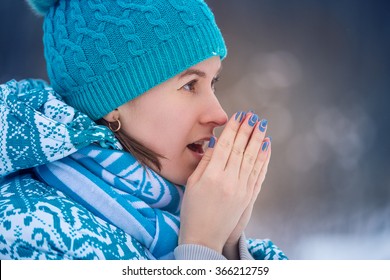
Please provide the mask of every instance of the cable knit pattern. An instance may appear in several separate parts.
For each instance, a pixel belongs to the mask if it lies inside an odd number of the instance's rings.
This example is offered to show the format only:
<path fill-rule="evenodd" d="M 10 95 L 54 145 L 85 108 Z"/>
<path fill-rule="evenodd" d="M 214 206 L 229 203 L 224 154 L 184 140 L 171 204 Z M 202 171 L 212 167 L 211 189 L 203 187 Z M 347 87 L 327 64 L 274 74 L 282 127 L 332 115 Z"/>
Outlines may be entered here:
<path fill-rule="evenodd" d="M 131 9 L 124 10 L 122 15 L 120 19 L 117 18 L 108 14 L 107 8 L 103 5 L 99 3 L 92 3 L 91 1 L 90 5 L 97 10 L 94 14 L 95 17 L 98 21 L 107 23 L 108 24 L 114 24 L 118 25 L 120 33 L 123 38 L 127 44 L 129 53 L 134 56 L 143 54 L 143 47 L 142 42 L 139 37 L 136 33 L 136 29 L 133 23 L 128 19 L 130 14 Z"/>
<path fill-rule="evenodd" d="M 203 0 L 140 0 L 136 1 L 124 0 L 59 0 L 46 13 L 44 23 L 44 45 L 48 74 L 52 87 L 63 97 L 66 102 L 95 120 L 105 115 L 119 106 L 133 99 L 159 84 L 200 62 L 213 56 L 225 57 L 227 52 L 225 44 L 219 29 L 216 24 L 212 13 Z"/>
<path fill-rule="evenodd" d="M 170 39 L 171 35 L 171 31 L 168 25 L 162 18 L 161 14 L 157 8 L 153 6 L 153 0 L 148 0 L 146 4 L 142 5 L 137 4 L 129 3 L 125 1 L 118 1 L 119 6 L 125 9 L 134 10 L 132 11 L 137 11 L 141 14 L 144 14 L 147 21 L 152 27 L 155 34 L 159 40 L 164 41 Z"/>
<path fill-rule="evenodd" d="M 184 23 L 185 22 L 188 26 L 192 26 L 196 24 L 197 22 L 195 16 L 195 14 L 190 11 L 187 6 L 184 5 L 184 1 L 176 1 L 168 0 L 168 1 L 179 13 Z"/>

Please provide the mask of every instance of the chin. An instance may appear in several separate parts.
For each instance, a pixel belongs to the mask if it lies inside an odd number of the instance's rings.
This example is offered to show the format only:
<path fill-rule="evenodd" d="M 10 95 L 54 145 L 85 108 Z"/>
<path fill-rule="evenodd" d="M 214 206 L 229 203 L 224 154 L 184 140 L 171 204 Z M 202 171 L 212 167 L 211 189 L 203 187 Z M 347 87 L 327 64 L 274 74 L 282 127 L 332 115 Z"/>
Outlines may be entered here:
<path fill-rule="evenodd" d="M 187 183 L 188 179 L 192 173 L 192 172 L 187 176 L 181 176 L 175 180 L 177 182 L 172 182 L 178 185 L 180 185 L 185 186 Z"/>

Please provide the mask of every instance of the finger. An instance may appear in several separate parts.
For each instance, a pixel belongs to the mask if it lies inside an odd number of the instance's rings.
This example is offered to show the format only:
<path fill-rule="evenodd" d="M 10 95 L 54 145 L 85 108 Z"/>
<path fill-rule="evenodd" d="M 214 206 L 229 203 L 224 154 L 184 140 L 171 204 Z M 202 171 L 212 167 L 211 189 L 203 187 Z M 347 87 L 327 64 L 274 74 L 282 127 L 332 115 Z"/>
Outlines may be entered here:
<path fill-rule="evenodd" d="M 247 160 L 252 161 L 253 165 L 257 156 L 258 150 L 254 151 L 253 149 L 251 150 L 252 154 L 247 153 L 246 150 L 248 143 L 250 140 L 253 132 L 256 128 L 258 124 L 259 119 L 257 115 L 253 113 L 249 113 L 246 117 L 240 127 L 234 142 L 229 159 L 227 163 L 226 170 L 231 170 L 237 172 L 238 177 L 240 173 L 240 167 L 244 159 L 243 157 L 246 152 Z M 259 143 L 256 144 L 259 146 Z"/>
<path fill-rule="evenodd" d="M 260 153 L 262 145 L 264 145 L 263 141 L 266 133 L 268 120 L 262 119 L 258 124 L 254 130 L 251 138 L 246 149 L 245 150 L 241 165 L 240 172 L 240 179 L 248 181 L 249 176 L 253 177 L 251 183 L 246 185 L 252 189 L 254 185 L 261 170 L 261 167 L 265 160 L 265 158 L 261 157 L 261 153 Z"/>
<path fill-rule="evenodd" d="M 261 147 L 258 153 L 258 155 L 255 164 L 252 169 L 248 180 L 248 185 L 252 187 L 253 188 L 253 192 L 252 196 L 257 196 L 261 186 L 263 180 L 264 180 L 267 170 L 268 163 L 270 158 L 270 138 L 266 137 L 261 143 Z"/>
<path fill-rule="evenodd" d="M 254 191 L 254 195 L 257 197 L 261 189 L 261 187 L 265 179 L 265 177 L 267 173 L 270 160 L 271 156 L 271 138 L 266 138 L 265 140 L 267 144 L 262 144 L 267 146 L 264 147 L 265 149 L 263 152 L 263 145 L 261 153 L 266 154 L 266 158 L 265 162 L 262 167 L 259 175 L 256 182 Z"/>
<path fill-rule="evenodd" d="M 198 181 L 204 172 L 210 161 L 213 153 L 215 144 L 217 139 L 214 136 L 210 138 L 208 147 L 203 156 L 201 160 L 195 170 L 190 177 L 189 180 L 194 180 L 194 182 Z"/>
<path fill-rule="evenodd" d="M 232 116 L 228 122 L 225 128 L 222 132 L 217 143 L 216 143 L 213 154 L 210 164 L 215 168 L 217 172 L 222 171 L 225 169 L 228 160 L 233 146 L 234 141 L 243 119 L 245 118 L 246 112 L 238 112 Z"/>

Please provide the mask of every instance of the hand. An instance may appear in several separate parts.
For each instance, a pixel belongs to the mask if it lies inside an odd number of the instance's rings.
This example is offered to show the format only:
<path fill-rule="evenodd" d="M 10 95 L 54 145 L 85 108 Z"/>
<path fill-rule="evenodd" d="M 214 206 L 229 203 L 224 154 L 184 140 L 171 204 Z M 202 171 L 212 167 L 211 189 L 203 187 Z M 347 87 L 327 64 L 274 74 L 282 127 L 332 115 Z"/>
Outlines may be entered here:
<path fill-rule="evenodd" d="M 254 204 L 260 192 L 263 181 L 264 182 L 268 167 L 271 155 L 271 142 L 270 138 L 266 138 L 263 142 L 268 142 L 267 150 L 259 153 L 262 158 L 258 159 L 256 164 L 264 163 L 262 167 L 258 178 L 255 187 L 253 195 L 251 201 L 241 217 L 237 225 L 229 237 L 225 244 L 223 249 L 223 253 L 227 258 L 232 259 L 239 259 L 238 244 L 239 240 L 249 221 L 250 220 Z M 264 161 L 264 156 L 266 158 Z"/>
<path fill-rule="evenodd" d="M 194 172 L 188 180 L 183 200 L 181 212 L 181 225 L 179 239 L 179 244 L 198 244 L 206 246 L 221 253 L 224 246 L 233 232 L 242 231 L 238 223 L 242 220 L 241 224 L 246 226 L 247 220 L 241 218 L 250 215 L 251 211 L 246 210 L 253 200 L 253 195 L 258 193 L 259 188 L 257 182 L 266 159 L 262 155 L 261 148 L 265 132 L 259 131 L 259 124 L 257 115 L 249 114 L 241 121 L 245 113 L 237 113 L 230 119 L 219 140 L 213 149 L 208 149 Z M 243 216 L 245 210 L 249 212 Z"/>

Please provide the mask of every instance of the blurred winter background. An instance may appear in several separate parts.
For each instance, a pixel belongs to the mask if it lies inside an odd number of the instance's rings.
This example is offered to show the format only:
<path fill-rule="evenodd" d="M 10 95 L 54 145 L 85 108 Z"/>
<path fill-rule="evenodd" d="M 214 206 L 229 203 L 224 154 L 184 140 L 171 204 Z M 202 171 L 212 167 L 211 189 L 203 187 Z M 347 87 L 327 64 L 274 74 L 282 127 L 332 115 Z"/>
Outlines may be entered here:
<path fill-rule="evenodd" d="M 246 232 L 248 237 L 269 238 L 282 248 L 291 259 L 390 259 L 390 134 L 389 130 L 390 76 L 390 2 L 378 0 L 329 0 L 325 1 L 301 0 L 284 1 L 280 0 L 256 0 L 226 1 L 208 0 L 228 45 L 229 54 L 224 64 L 221 80 L 217 86 L 217 95 L 229 115 L 239 110 L 255 110 L 260 116 L 269 119 L 269 133 L 273 138 L 272 158 L 268 174 L 250 224 Z M 1 0 L 0 8 L 0 83 L 15 79 L 30 77 L 47 79 L 42 47 L 42 19 L 33 15 L 24 1 Z"/>

